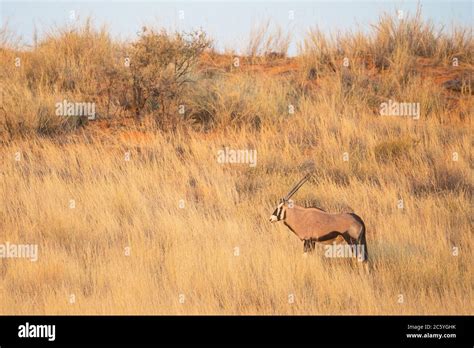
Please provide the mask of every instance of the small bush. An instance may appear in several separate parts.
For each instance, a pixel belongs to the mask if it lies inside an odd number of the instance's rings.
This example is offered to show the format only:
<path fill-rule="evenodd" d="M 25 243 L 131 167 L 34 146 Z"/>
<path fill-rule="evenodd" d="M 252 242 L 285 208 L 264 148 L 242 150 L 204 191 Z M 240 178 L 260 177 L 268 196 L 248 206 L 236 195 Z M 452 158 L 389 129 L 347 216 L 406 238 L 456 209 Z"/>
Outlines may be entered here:
<path fill-rule="evenodd" d="M 178 110 L 172 108 L 181 97 L 187 83 L 192 82 L 191 75 L 193 67 L 202 52 L 211 45 L 204 33 L 199 31 L 187 34 L 175 33 L 171 34 L 163 30 L 159 32 L 144 28 L 138 40 L 131 45 L 130 75 L 133 105 L 136 119 L 140 119 L 144 111 L 152 113 L 159 128 L 167 129 L 175 126 L 178 119 Z"/>

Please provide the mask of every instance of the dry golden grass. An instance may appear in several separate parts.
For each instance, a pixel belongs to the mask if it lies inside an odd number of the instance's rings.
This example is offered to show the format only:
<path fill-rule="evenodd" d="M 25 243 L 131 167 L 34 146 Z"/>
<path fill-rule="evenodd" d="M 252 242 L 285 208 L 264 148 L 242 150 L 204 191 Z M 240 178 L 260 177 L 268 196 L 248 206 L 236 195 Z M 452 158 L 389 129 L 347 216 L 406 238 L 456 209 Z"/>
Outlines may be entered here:
<path fill-rule="evenodd" d="M 350 69 L 319 69 L 324 64 L 340 64 L 340 57 L 328 49 L 326 61 L 308 51 L 297 58 L 277 63 L 292 69 L 279 69 L 263 60 L 259 69 L 232 68 L 206 72 L 183 97 L 191 118 L 173 133 L 155 129 L 152 112 L 139 126 L 131 124 L 126 109 L 106 114 L 104 96 L 95 96 L 103 117 L 75 130 L 53 115 L 55 101 L 73 93 L 61 90 L 64 81 L 51 81 L 58 88 L 48 91 L 45 80 L 32 87 L 29 57 L 54 54 L 45 45 L 32 52 L 1 51 L 2 56 L 12 60 L 18 53 L 26 57 L 22 72 L 5 65 L 0 72 L 6 87 L 2 103 L 3 130 L 0 154 L 0 242 L 39 244 L 38 262 L 21 259 L 0 259 L 0 313 L 7 314 L 474 314 L 474 273 L 473 268 L 471 134 L 469 112 L 473 106 L 471 92 L 448 92 L 419 63 L 420 56 L 412 57 L 389 39 L 381 40 L 390 46 L 391 67 L 379 71 L 375 66 L 353 63 Z M 278 200 L 301 175 L 301 167 L 310 160 L 316 163 L 315 175 L 294 197 L 300 205 L 317 205 L 331 212 L 354 211 L 365 220 L 372 271 L 369 275 L 362 273 L 356 261 L 324 258 L 322 250 L 303 258 L 303 244 L 282 224 L 270 224 L 267 220 Z M 421 103 L 421 119 L 376 116 L 379 103 L 388 99 Z M 217 163 L 217 151 L 226 146 L 235 149 L 257 149 L 257 166 Z M 451 77 L 472 69 L 472 60 L 462 60 L 458 70 L 449 65 L 452 57 L 444 50 L 441 58 L 433 58 L 438 70 Z M 76 97 L 83 102 L 101 72 L 88 75 Z M 318 67 L 317 80 L 308 79 L 307 74 L 311 67 Z M 113 46 L 102 33 L 97 40 L 109 47 Z M 295 114 L 287 113 L 290 104 L 295 106 Z M 84 65 L 97 64 L 91 56 Z M 438 51 L 424 47 L 422 54 Z M 453 247 L 460 249 L 457 256 L 453 255 Z M 20 116 L 24 123 L 13 124 Z"/>
<path fill-rule="evenodd" d="M 366 133 L 372 127 L 381 127 L 380 121 L 362 117 L 357 123 L 342 119 L 314 118 L 312 125 L 321 129 L 318 139 L 324 146 L 305 147 L 289 136 L 309 120 L 301 115 L 288 122 L 287 130 L 265 131 L 258 135 L 242 131 L 210 138 L 200 135 L 170 137 L 152 133 L 148 138 L 118 141 L 101 138 L 86 142 L 79 137 L 64 145 L 42 139 L 16 141 L 2 148 L 1 221 L 2 241 L 39 244 L 40 256 L 37 262 L 16 259 L 2 260 L 0 312 L 5 313 L 214 313 L 237 314 L 249 313 L 334 314 L 408 314 L 473 313 L 473 272 L 470 266 L 473 255 L 469 198 L 468 132 L 461 132 L 449 146 L 439 144 L 436 128 L 428 127 L 416 134 L 423 139 L 407 158 L 377 163 L 374 146 L 387 137 L 380 133 Z M 357 265 L 323 258 L 321 252 L 307 258 L 302 258 L 302 244 L 282 225 L 271 225 L 267 220 L 277 198 L 299 177 L 298 162 L 314 158 L 318 164 L 317 180 L 303 188 L 296 198 L 297 202 L 316 202 L 331 211 L 354 210 L 366 220 L 371 260 L 375 269 L 370 275 L 360 274 Z M 217 151 L 223 144 L 243 149 L 250 143 L 258 152 L 258 167 L 217 164 Z M 331 134 L 331 128 L 365 143 L 368 149 L 365 154 L 352 153 L 350 162 L 341 161 L 345 146 Z M 413 127 L 400 120 L 403 134 L 414 134 Z M 460 161 L 451 162 L 450 152 L 460 150 Z M 68 304 L 70 293 L 77 297 L 76 304 Z M 452 256 L 452 246 L 459 246 L 459 256 Z M 21 162 L 13 160 L 16 151 L 22 152 Z M 69 199 L 76 200 L 76 209 L 69 209 Z M 397 208 L 399 198 L 404 200 L 405 209 Z M 131 247 L 131 256 L 125 256 L 125 247 Z M 397 303 L 399 294 L 403 294 L 405 303 Z M 185 295 L 185 304 L 179 303 L 180 293 Z M 131 153 L 130 162 L 124 159 L 126 151 Z M 185 203 L 184 209 L 178 208 L 181 198 Z M 287 303 L 292 293 L 296 302 Z M 237 246 L 241 255 L 233 255 Z"/>

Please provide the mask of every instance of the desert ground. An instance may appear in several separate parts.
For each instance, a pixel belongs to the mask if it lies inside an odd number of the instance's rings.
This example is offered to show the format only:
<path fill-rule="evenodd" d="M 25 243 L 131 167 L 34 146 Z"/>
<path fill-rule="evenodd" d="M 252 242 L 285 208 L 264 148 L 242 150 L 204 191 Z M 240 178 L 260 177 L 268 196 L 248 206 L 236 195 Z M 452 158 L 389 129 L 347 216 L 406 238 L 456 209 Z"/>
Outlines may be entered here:
<path fill-rule="evenodd" d="M 214 51 L 211 39 L 201 32 L 183 34 L 144 27 L 134 42 L 119 42 L 88 20 L 76 27 L 57 28 L 27 49 L 16 43 L 10 27 L 1 29 L 0 184 L 0 244 L 10 243 L 38 245 L 38 259 L 0 257 L 0 313 L 5 314 L 384 314 L 474 314 L 472 177 L 473 43 L 470 28 L 456 28 L 440 33 L 420 13 L 402 21 L 391 15 L 380 16 L 371 33 L 346 33 L 335 38 L 316 29 L 309 32 L 295 57 L 286 56 L 290 36 L 265 28 L 252 34 L 245 54 Z M 356 259 L 325 258 L 321 247 L 304 258 L 302 242 L 281 223 L 272 224 L 267 220 L 280 199 L 309 167 L 314 175 L 293 198 L 298 205 L 321 207 L 330 212 L 356 212 L 366 222 L 371 274 L 362 273 Z M 94 102 L 94 117 L 58 114 L 57 102 Z M 256 151 L 256 165 L 218 161 L 219 151 L 226 149 Z M 381 115 L 382 104 L 390 102 L 419 105 L 418 113 L 407 115 Z"/>

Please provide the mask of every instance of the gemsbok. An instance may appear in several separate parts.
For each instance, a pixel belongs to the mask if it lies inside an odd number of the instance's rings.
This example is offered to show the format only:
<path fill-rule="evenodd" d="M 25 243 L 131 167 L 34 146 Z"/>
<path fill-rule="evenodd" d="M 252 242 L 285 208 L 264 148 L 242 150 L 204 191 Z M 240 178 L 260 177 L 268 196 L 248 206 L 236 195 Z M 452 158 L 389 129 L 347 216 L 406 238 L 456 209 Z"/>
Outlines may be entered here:
<path fill-rule="evenodd" d="M 357 215 L 353 213 L 330 213 L 318 208 L 307 208 L 296 205 L 290 199 L 309 178 L 311 174 L 306 174 L 280 202 L 274 211 L 270 218 L 270 222 L 282 221 L 298 238 L 304 242 L 304 252 L 310 252 L 314 250 L 316 242 L 322 242 L 332 240 L 341 235 L 352 248 L 356 257 L 365 263 L 368 261 L 368 256 L 366 238 L 365 234 L 366 230 L 363 220 Z"/>

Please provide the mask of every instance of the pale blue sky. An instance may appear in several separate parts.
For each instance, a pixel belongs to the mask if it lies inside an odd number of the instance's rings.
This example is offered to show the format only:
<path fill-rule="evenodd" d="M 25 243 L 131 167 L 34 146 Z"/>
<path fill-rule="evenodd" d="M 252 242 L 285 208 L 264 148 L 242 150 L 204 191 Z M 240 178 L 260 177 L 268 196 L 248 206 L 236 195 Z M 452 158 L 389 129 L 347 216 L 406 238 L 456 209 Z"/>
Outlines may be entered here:
<path fill-rule="evenodd" d="M 325 31 L 334 32 L 338 30 L 357 29 L 368 30 L 371 24 L 376 23 L 380 14 L 384 12 L 396 13 L 396 8 L 410 13 L 415 13 L 418 1 L 378 1 L 374 0 L 364 1 L 357 0 L 317 1 L 260 1 L 256 2 L 246 1 L 206 1 L 192 0 L 171 2 L 151 0 L 147 1 L 1 1 L 1 17 L 2 23 L 8 20 L 9 28 L 22 37 L 26 44 L 30 44 L 35 24 L 41 38 L 41 33 L 55 26 L 62 26 L 71 22 L 70 11 L 74 10 L 78 18 L 93 17 L 96 25 L 107 24 L 112 35 L 124 39 L 133 39 L 138 31 L 143 25 L 153 23 L 169 29 L 181 29 L 188 30 L 202 28 L 213 38 L 217 49 L 232 48 L 241 48 L 245 45 L 251 28 L 264 19 L 270 19 L 285 29 L 290 30 L 294 39 L 289 53 L 296 53 L 296 44 L 310 27 L 318 26 Z M 472 27 L 473 17 L 473 6 L 471 1 L 421 0 L 423 18 L 432 20 L 436 25 L 445 25 L 447 31 L 454 23 Z M 289 11 L 294 11 L 294 20 L 289 19 Z M 180 11 L 184 11 L 184 19 L 180 19 Z"/>

